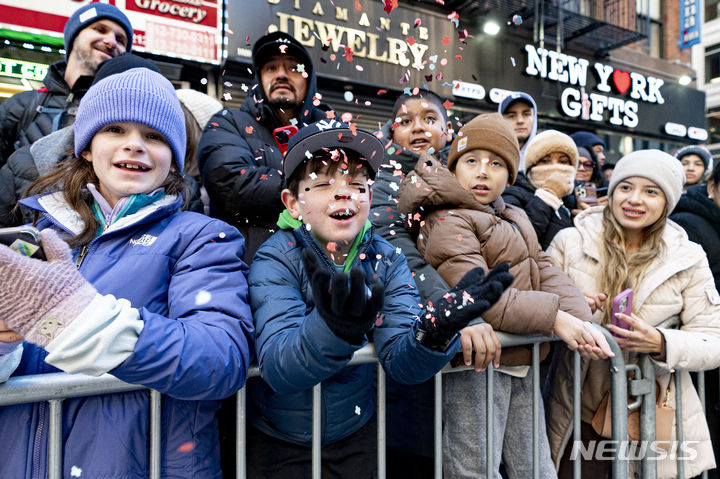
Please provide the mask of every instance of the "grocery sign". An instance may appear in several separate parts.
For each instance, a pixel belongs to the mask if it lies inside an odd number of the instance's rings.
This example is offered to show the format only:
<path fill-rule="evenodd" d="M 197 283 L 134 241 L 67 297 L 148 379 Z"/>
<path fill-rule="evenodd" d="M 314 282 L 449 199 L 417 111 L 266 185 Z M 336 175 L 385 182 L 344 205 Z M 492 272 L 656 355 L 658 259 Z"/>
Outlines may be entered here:
<path fill-rule="evenodd" d="M 215 64 L 222 62 L 222 30 L 223 0 L 105 0 L 101 2 L 93 2 L 84 0 L 0 0 L 0 27 L 30 33 L 62 37 L 64 25 L 72 12 L 85 5 L 92 3 L 106 3 L 116 6 L 126 14 L 132 24 L 134 32 L 133 50 Z"/>

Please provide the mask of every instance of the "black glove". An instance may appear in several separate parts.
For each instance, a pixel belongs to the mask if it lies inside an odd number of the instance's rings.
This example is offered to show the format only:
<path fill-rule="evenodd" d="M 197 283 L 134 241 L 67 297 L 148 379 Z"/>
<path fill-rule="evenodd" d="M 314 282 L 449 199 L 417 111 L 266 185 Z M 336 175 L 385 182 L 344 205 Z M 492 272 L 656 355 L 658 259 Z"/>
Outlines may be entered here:
<path fill-rule="evenodd" d="M 471 270 L 433 307 L 430 303 L 425 314 L 421 319 L 421 325 L 417 335 L 418 340 L 428 348 L 445 351 L 454 338 L 457 332 L 465 327 L 469 322 L 482 314 L 490 308 L 510 285 L 514 278 L 509 272 L 509 263 L 502 263 L 491 270 L 486 277 L 484 271 L 480 266 Z"/>
<path fill-rule="evenodd" d="M 349 275 L 343 272 L 331 272 L 324 268 L 318 266 L 316 255 L 310 249 L 303 249 L 303 262 L 311 284 L 314 302 L 319 314 L 325 321 L 334 334 L 352 344 L 360 344 L 366 334 L 374 325 L 377 315 L 384 303 L 384 285 L 375 282 L 370 289 L 365 285 L 365 275 L 359 267 L 352 268 Z"/>

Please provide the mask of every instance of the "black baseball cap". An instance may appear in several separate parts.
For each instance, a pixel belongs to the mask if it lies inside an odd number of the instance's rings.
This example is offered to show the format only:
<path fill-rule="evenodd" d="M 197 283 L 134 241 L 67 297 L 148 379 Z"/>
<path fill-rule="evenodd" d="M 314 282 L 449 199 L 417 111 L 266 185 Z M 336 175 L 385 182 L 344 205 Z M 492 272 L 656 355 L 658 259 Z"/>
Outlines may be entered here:
<path fill-rule="evenodd" d="M 312 62 L 308 52 L 295 38 L 287 33 L 279 31 L 268 34 L 257 40 L 253 46 L 252 58 L 254 66 L 257 72 L 272 56 L 284 54 L 293 57 L 305 65 L 306 71 L 312 70 Z"/>
<path fill-rule="evenodd" d="M 351 128 L 349 124 L 335 120 L 329 119 L 312 123 L 302 128 L 292 136 L 288 144 L 288 150 L 285 156 L 283 167 L 286 178 L 290 177 L 300 164 L 311 158 L 311 154 L 322 149 L 332 149 L 339 148 L 356 151 L 360 156 L 366 160 L 369 167 L 371 177 L 373 179 L 383 160 L 384 150 L 382 143 L 370 132 L 355 128 Z"/>

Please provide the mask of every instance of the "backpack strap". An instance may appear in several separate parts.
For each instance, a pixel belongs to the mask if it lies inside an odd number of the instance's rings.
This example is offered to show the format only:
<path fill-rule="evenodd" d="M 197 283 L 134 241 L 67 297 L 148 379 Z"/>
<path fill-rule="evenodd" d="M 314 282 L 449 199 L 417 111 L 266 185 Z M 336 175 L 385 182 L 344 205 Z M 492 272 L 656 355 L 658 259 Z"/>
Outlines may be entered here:
<path fill-rule="evenodd" d="M 16 132 L 17 132 L 14 148 L 16 150 L 22 146 L 21 141 L 22 137 L 25 136 L 25 132 L 35 119 L 38 113 L 40 113 L 50 95 L 49 96 L 49 91 L 45 86 L 36 91 L 31 103 L 25 108 L 17 126 Z"/>

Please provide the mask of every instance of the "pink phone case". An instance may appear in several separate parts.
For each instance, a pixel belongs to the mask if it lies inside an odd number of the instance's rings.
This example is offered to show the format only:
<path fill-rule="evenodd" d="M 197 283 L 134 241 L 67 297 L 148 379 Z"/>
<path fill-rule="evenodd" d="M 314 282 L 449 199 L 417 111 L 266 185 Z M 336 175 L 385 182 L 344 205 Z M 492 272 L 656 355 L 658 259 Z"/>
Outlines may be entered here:
<path fill-rule="evenodd" d="M 630 330 L 629 324 L 620 319 L 616 318 L 616 313 L 621 313 L 630 316 L 632 313 L 633 291 L 632 289 L 626 289 L 615 297 L 613 301 L 611 323 L 617 327 Z M 613 333 L 614 336 L 621 337 L 621 336 Z"/>

